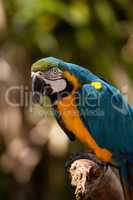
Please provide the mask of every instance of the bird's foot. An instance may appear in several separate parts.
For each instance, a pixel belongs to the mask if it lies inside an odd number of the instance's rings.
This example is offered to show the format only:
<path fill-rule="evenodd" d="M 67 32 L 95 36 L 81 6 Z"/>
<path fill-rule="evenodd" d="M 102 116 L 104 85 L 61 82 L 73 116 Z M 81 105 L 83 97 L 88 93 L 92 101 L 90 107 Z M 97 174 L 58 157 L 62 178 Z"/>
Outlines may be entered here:
<path fill-rule="evenodd" d="M 112 153 L 106 149 L 99 148 L 98 147 L 95 151 L 96 156 L 101 160 L 105 162 L 110 162 L 112 157 Z"/>

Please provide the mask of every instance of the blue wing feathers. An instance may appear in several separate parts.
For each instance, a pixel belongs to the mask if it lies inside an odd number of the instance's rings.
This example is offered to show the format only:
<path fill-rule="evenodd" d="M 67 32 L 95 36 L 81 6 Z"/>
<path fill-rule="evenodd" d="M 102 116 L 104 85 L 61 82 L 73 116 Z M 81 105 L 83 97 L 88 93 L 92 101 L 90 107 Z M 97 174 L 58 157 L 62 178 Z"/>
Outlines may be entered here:
<path fill-rule="evenodd" d="M 107 148 L 118 155 L 124 154 L 128 156 L 128 152 L 133 154 L 133 111 L 132 107 L 130 107 L 123 97 L 119 91 L 112 86 L 111 87 L 108 83 L 104 84 L 102 80 L 103 85 L 102 89 L 98 90 L 95 89 L 95 88 L 88 84 L 83 85 L 82 89 L 78 92 L 78 99 L 77 97 L 78 102 L 77 103 L 81 118 L 85 125 L 90 131 L 92 135 L 100 146 L 105 148 L 106 147 Z"/>

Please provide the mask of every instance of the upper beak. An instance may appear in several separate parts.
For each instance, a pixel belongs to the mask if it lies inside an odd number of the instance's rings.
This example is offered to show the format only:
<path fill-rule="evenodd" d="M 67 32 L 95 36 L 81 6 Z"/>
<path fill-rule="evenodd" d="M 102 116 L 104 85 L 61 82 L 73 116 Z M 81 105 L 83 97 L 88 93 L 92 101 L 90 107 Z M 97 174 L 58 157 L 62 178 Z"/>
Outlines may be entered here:
<path fill-rule="evenodd" d="M 33 97 L 35 92 L 34 89 L 35 81 L 36 77 L 36 73 L 32 72 L 31 74 L 32 82 L 32 91 Z"/>
<path fill-rule="evenodd" d="M 39 103 L 41 103 L 42 98 L 44 95 L 45 88 L 46 84 L 44 80 L 40 77 L 39 77 L 37 73 L 32 72 L 31 76 L 32 80 L 32 89 L 33 101 Z"/>
<path fill-rule="evenodd" d="M 48 95 L 48 92 L 53 92 L 50 90 L 50 86 L 45 82 L 44 78 L 41 77 L 37 74 L 39 73 L 34 73 L 33 71 L 31 75 L 32 81 L 32 88 L 33 100 L 38 103 L 41 103 L 43 99 L 43 96 Z"/>

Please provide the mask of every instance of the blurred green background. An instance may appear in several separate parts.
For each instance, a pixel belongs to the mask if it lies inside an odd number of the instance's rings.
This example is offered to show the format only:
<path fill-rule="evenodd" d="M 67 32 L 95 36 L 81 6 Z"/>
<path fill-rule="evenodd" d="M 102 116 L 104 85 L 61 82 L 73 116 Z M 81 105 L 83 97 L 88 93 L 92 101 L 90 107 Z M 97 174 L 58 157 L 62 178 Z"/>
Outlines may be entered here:
<path fill-rule="evenodd" d="M 118 86 L 121 91 L 128 97 L 130 102 L 133 103 L 133 27 L 133 2 L 129 0 L 30 0 L 0 0 L 0 98 L 0 168 L 0 199 L 5 200 L 63 200 L 73 199 L 73 194 L 72 190 L 67 182 L 64 171 L 64 165 L 71 153 L 83 148 L 78 142 L 70 143 L 62 131 L 57 125 L 52 116 L 45 116 L 46 111 L 37 105 L 32 105 L 30 89 L 31 85 L 30 72 L 30 67 L 33 62 L 43 57 L 52 56 L 62 59 L 66 61 L 76 63 L 86 67 Z M 16 87 L 11 91 L 9 99 L 12 104 L 7 101 L 7 92 L 11 87 Z M 14 106 L 19 102 L 20 106 Z"/>

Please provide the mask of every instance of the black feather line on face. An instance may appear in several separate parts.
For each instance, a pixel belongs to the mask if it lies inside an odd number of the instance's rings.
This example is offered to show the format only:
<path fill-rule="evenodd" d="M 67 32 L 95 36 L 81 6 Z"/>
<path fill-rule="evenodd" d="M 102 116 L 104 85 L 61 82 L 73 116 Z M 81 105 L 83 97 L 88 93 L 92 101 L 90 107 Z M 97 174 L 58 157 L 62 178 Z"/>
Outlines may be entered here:
<path fill-rule="evenodd" d="M 66 81 L 67 85 L 65 89 L 64 90 L 57 93 L 52 94 L 51 93 L 50 98 L 53 104 L 55 101 L 56 101 L 60 100 L 65 97 L 70 95 L 73 89 L 73 86 L 71 82 L 70 83 L 67 79 L 63 79 Z"/>
<path fill-rule="evenodd" d="M 45 78 L 49 80 L 54 80 L 52 81 L 57 80 L 64 78 L 63 77 L 63 72 L 61 70 L 56 67 L 53 67 L 48 70 L 44 72 L 42 73 L 44 73 L 43 76 Z"/>

